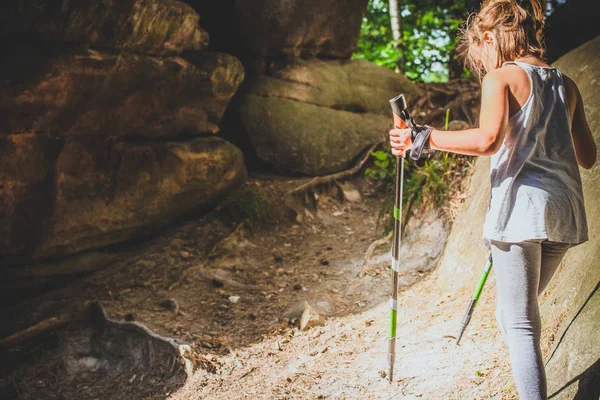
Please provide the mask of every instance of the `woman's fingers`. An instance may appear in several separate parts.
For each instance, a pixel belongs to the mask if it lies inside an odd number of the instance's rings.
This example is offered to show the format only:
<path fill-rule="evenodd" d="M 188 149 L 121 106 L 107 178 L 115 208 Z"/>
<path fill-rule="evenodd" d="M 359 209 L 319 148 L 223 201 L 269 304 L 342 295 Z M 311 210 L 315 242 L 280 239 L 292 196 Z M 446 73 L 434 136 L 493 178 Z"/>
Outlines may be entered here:
<path fill-rule="evenodd" d="M 402 156 L 405 152 L 410 146 L 410 129 L 393 129 L 389 131 L 390 139 L 390 144 L 392 148 L 392 153 L 397 156 Z"/>
<path fill-rule="evenodd" d="M 410 137 L 410 129 L 393 129 L 389 131 L 390 139 L 393 140 L 399 140 L 397 139 L 405 140 Z"/>

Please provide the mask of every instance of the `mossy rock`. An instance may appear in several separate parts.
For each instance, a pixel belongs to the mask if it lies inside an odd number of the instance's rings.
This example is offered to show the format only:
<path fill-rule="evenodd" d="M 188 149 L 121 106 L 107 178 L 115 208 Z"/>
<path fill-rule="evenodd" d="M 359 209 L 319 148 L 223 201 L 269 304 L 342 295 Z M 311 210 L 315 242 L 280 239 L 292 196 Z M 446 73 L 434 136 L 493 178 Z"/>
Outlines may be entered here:
<path fill-rule="evenodd" d="M 241 122 L 240 135 L 247 134 L 254 150 L 262 161 L 282 171 L 311 175 L 322 175 L 344 170 L 370 145 L 383 140 L 392 124 L 392 117 L 389 100 L 401 93 L 405 93 L 409 102 L 416 97 L 418 90 L 415 84 L 402 75 L 363 60 L 339 61 L 320 61 L 314 60 L 291 64 L 273 69 L 268 76 L 249 77 L 240 89 L 240 95 L 231 107 L 232 113 L 237 113 Z"/>
<path fill-rule="evenodd" d="M 352 160 L 371 144 L 381 140 L 386 130 L 391 127 L 390 118 L 374 114 L 358 114 L 285 99 L 252 95 L 246 95 L 241 97 L 240 113 L 242 122 L 260 159 L 272 166 L 277 170 L 312 175 L 324 175 L 348 168 Z"/>
<path fill-rule="evenodd" d="M 396 73 L 390 69 L 378 66 L 365 60 L 335 61 L 311 60 L 313 61 L 301 61 L 280 67 L 274 66 L 268 75 L 258 76 L 248 76 L 240 88 L 240 92 L 269 97 L 283 98 L 338 110 L 343 110 L 358 113 L 373 113 L 391 117 L 389 99 L 403 92 L 409 105 L 420 94 L 417 86 L 402 74 Z"/>

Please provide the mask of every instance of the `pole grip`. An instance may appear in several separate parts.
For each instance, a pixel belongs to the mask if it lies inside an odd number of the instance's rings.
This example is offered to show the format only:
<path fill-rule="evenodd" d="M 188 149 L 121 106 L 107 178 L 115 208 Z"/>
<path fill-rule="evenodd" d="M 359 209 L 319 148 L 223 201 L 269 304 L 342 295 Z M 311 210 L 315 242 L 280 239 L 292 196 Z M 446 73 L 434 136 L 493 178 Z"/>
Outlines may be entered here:
<path fill-rule="evenodd" d="M 393 118 L 394 128 L 399 129 L 407 128 L 408 126 L 404 120 L 402 119 L 402 115 L 403 111 L 407 109 L 407 106 L 405 98 L 403 94 L 401 94 L 390 100 L 389 100 L 392 110 L 393 114 Z"/>

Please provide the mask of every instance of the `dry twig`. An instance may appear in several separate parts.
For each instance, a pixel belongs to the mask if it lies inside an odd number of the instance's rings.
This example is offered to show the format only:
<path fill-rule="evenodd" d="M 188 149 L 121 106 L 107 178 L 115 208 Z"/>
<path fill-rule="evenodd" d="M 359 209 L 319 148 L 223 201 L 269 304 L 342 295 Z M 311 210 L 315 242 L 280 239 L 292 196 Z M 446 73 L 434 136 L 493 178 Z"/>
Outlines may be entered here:
<path fill-rule="evenodd" d="M 384 237 L 377 240 L 370 244 L 365 254 L 364 258 L 364 262 L 358 277 L 364 277 L 366 274 L 366 268 L 369 263 L 373 253 L 376 248 L 388 242 L 392 238 L 393 232 L 389 233 Z"/>

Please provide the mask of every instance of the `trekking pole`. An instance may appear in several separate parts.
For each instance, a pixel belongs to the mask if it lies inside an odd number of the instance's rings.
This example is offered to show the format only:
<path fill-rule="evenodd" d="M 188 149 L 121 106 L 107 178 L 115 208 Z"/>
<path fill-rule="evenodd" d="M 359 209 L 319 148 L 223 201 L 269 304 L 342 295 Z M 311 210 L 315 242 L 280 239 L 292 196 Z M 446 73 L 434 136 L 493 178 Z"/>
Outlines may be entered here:
<path fill-rule="evenodd" d="M 404 156 L 397 156 L 396 161 L 396 178 L 395 203 L 393 211 L 394 223 L 394 229 L 392 249 L 391 276 L 390 313 L 390 324 L 388 350 L 388 378 L 391 385 L 393 378 L 393 373 L 395 358 L 396 332 L 397 312 L 397 293 L 399 274 L 399 258 L 401 239 L 402 199 L 403 185 L 404 163 Z M 389 101 L 393 112 L 394 128 L 404 128 L 409 127 L 403 118 L 405 117 L 404 113 L 407 107 L 403 93 Z"/>
<path fill-rule="evenodd" d="M 491 254 L 490 254 L 478 284 L 473 295 L 467 310 L 462 320 L 462 326 L 459 333 L 456 344 L 458 346 L 465 330 L 470 321 L 471 317 L 476 306 L 480 295 L 485 284 L 488 276 L 493 264 Z"/>

